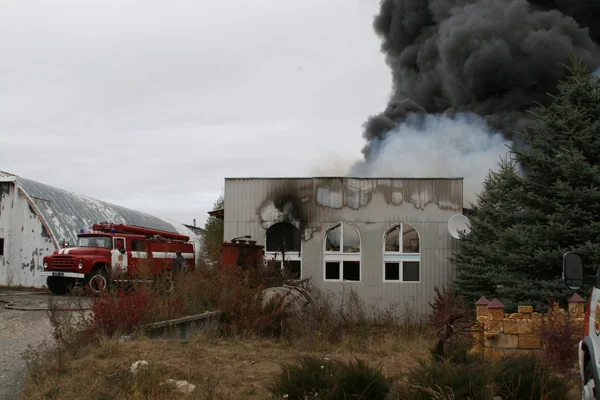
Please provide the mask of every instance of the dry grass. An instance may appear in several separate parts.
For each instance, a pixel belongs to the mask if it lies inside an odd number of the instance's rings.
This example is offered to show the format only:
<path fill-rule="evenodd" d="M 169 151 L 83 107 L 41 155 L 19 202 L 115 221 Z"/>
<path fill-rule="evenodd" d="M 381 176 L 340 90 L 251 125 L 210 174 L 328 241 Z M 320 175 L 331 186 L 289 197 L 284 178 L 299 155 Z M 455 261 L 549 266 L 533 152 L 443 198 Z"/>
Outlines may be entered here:
<path fill-rule="evenodd" d="M 270 397 L 265 385 L 279 373 L 281 364 L 292 361 L 296 356 L 309 354 L 349 361 L 357 357 L 375 366 L 381 366 L 384 373 L 394 380 L 416 365 L 418 359 L 427 357 L 431 341 L 418 337 L 406 339 L 392 332 L 363 333 L 356 335 L 348 335 L 335 345 L 324 342 L 309 351 L 305 343 L 291 344 L 287 342 L 263 339 L 223 339 L 207 336 L 194 336 L 188 341 L 148 339 L 120 342 L 114 339 L 103 339 L 98 343 L 85 349 L 75 358 L 62 359 L 60 364 L 53 362 L 37 363 L 27 378 L 23 394 L 23 399 L 169 399 L 180 399 L 182 395 L 166 385 L 160 385 L 167 379 L 186 380 L 197 386 L 195 392 L 188 398 L 205 399 L 264 399 Z M 131 364 L 138 360 L 147 360 L 152 367 L 134 377 L 128 371 Z"/>

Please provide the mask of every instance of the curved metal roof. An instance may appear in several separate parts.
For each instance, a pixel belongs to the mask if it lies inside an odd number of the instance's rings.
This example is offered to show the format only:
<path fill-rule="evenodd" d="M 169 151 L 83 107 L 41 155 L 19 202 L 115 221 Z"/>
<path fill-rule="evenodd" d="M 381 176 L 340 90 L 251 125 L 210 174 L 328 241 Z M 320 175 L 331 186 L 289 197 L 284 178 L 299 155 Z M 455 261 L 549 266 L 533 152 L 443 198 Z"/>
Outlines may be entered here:
<path fill-rule="evenodd" d="M 106 221 L 116 223 L 122 223 L 178 233 L 186 234 L 193 240 L 197 238 L 192 231 L 181 224 L 163 219 L 141 212 L 129 209 L 57 188 L 21 177 L 12 175 L 25 198 L 29 201 L 30 205 L 43 220 L 45 226 L 56 244 L 64 239 L 75 244 L 77 240 L 77 233 L 82 229 L 89 229 L 95 223 Z"/>

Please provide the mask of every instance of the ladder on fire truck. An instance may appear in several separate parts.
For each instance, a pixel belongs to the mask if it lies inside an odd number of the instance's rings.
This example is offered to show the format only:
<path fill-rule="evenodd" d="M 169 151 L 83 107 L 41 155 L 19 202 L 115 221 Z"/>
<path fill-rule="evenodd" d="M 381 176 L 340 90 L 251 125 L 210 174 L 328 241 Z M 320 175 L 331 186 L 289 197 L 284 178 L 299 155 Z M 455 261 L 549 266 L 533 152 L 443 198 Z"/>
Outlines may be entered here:
<path fill-rule="evenodd" d="M 106 222 L 100 222 L 92 226 L 92 230 L 95 231 L 110 233 L 133 234 L 143 235 L 150 239 L 159 240 L 161 239 L 174 241 L 187 242 L 190 240 L 190 236 L 170 232 L 132 225 L 122 224 L 117 224 Z"/>

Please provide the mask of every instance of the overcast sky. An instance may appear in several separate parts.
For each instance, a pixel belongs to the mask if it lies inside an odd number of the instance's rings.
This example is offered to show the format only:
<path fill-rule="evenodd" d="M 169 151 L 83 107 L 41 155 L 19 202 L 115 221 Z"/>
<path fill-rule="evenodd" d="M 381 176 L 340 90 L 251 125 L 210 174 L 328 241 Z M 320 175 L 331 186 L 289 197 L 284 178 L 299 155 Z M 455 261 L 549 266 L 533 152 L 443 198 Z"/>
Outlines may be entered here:
<path fill-rule="evenodd" d="M 201 226 L 223 187 L 225 177 L 343 175 L 354 160 L 361 157 L 361 125 L 369 115 L 382 111 L 391 89 L 391 78 L 371 23 L 378 8 L 378 0 L 174 0 L 170 1 L 96 0 L 3 0 L 0 15 L 0 170 L 113 203 L 190 224 L 195 217 Z"/>

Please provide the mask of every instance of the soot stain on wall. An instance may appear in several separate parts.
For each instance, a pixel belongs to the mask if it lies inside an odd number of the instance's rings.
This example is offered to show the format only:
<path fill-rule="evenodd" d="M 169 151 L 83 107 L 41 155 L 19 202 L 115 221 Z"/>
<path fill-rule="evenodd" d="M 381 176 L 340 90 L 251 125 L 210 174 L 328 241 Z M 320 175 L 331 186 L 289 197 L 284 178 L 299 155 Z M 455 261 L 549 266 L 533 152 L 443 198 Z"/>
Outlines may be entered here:
<path fill-rule="evenodd" d="M 301 231 L 306 227 L 309 222 L 309 209 L 312 204 L 312 186 L 307 186 L 291 180 L 282 182 L 282 185 L 269 194 L 258 208 L 257 214 L 263 223 L 280 222 L 289 222 L 297 226 Z M 273 207 L 276 211 L 276 216 L 268 215 L 274 210 L 268 210 Z"/>

